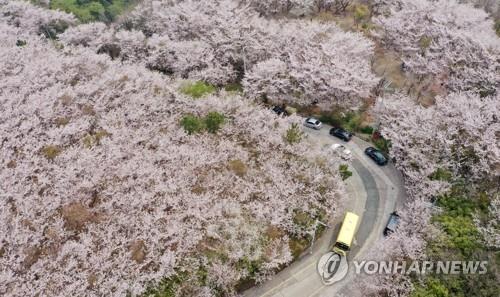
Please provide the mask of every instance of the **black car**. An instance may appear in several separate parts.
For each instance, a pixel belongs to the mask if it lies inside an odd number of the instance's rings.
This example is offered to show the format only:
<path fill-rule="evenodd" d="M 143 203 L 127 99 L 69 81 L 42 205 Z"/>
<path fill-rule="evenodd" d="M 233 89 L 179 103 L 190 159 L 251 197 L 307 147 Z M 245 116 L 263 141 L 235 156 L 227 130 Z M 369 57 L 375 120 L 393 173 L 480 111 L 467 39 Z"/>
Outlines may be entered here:
<path fill-rule="evenodd" d="M 275 113 L 280 116 L 287 116 L 287 113 L 285 108 L 280 106 L 274 106 L 272 110 Z"/>
<path fill-rule="evenodd" d="M 389 220 L 383 232 L 384 236 L 387 236 L 394 232 L 395 232 L 396 229 L 398 224 L 399 224 L 400 217 L 396 212 L 392 212 L 394 213 L 391 213 Z"/>
<path fill-rule="evenodd" d="M 347 142 L 348 141 L 352 138 L 352 134 L 349 132 L 341 128 L 332 128 L 330 131 L 330 135 L 335 136 Z"/>
<path fill-rule="evenodd" d="M 388 163 L 388 159 L 382 154 L 382 152 L 372 147 L 368 147 L 365 151 L 365 154 L 369 156 L 372 159 L 379 165 L 385 165 Z"/>

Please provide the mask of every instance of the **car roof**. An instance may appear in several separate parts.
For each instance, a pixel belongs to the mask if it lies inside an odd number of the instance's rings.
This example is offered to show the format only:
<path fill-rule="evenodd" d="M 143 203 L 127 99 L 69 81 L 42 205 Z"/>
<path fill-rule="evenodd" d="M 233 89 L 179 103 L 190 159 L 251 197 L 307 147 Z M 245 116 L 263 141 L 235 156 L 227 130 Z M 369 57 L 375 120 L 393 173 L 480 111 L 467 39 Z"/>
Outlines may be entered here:
<path fill-rule="evenodd" d="M 400 217 L 396 214 L 392 213 L 394 214 L 391 214 L 386 228 L 391 229 L 389 230 L 394 230 L 398 224 L 399 222 Z"/>

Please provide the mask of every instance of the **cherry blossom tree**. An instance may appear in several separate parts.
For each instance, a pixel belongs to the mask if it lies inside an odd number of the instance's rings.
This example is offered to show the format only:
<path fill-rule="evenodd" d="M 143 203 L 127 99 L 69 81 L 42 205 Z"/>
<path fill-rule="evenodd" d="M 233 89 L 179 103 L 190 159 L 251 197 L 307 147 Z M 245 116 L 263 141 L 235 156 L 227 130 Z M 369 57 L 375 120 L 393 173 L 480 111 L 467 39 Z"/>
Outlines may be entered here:
<path fill-rule="evenodd" d="M 140 30 L 148 37 L 142 51 L 148 53 L 147 62 L 148 67 L 172 76 L 193 79 L 200 79 L 219 86 L 243 80 L 246 93 L 250 98 L 266 98 L 271 101 L 304 104 L 316 103 L 325 108 L 338 104 L 353 106 L 360 104 L 360 98 L 366 98 L 379 80 L 371 73 L 370 63 L 373 53 L 373 44 L 360 34 L 343 32 L 333 24 L 322 24 L 318 22 L 264 19 L 237 1 L 220 0 L 208 3 L 196 1 L 168 2 L 146 2 L 139 6 L 123 24 L 124 28 Z M 263 69 L 269 65 L 275 65 L 277 60 L 281 61 L 284 75 L 264 77 L 270 71 Z M 274 79 L 288 80 L 286 88 L 276 88 Z M 273 91 L 267 94 L 262 89 Z"/>
<path fill-rule="evenodd" d="M 422 77 L 430 75 L 444 84 L 451 91 L 475 91 L 484 95 L 495 93 L 500 85 L 500 76 L 496 70 L 499 66 L 500 42 L 493 29 L 493 22 L 483 10 L 475 9 L 467 4 L 460 4 L 453 0 L 443 0 L 435 1 L 423 0 L 417 1 L 400 0 L 391 2 L 386 5 L 390 13 L 379 16 L 374 19 L 375 23 L 383 28 L 381 39 L 386 46 L 402 53 L 403 68 Z"/>
<path fill-rule="evenodd" d="M 0 0 L 0 21 L 5 22 L 16 27 L 22 28 L 24 32 L 28 32 L 38 34 L 43 34 L 48 37 L 55 38 L 57 34 L 61 33 L 70 26 L 74 25 L 78 22 L 72 14 L 68 14 L 57 10 L 48 10 L 40 7 L 34 6 L 25 1 L 18 1 Z"/>
<path fill-rule="evenodd" d="M 375 110 L 380 116 L 383 135 L 391 140 L 392 146 L 391 154 L 396 160 L 397 166 L 415 183 L 420 183 L 440 167 L 450 170 L 458 175 L 479 179 L 485 176 L 498 173 L 498 164 L 500 164 L 500 153 L 496 133 L 500 128 L 497 116 L 499 109 L 498 101 L 499 95 L 482 98 L 478 95 L 473 93 L 452 93 L 444 98 L 440 97 L 436 98 L 436 104 L 427 108 L 414 104 L 408 96 L 396 94 L 379 100 Z"/>
<path fill-rule="evenodd" d="M 127 63 L 96 53 L 100 44 L 88 36 L 102 31 L 104 40 L 119 41 L 122 53 L 132 56 L 144 41 L 128 40 L 121 31 L 109 35 L 105 27 L 95 24 L 73 29 L 60 36 L 63 48 L 30 30 L 10 25 L 10 21 L 2 19 L 0 23 L 0 75 L 2 79 L 0 94 L 0 168 L 0 294 L 10 296 L 66 296 L 139 295 L 150 284 L 184 271 L 192 277 L 177 290 L 178 295 L 214 296 L 219 293 L 235 295 L 235 286 L 242 279 L 264 280 L 292 259 L 289 244 L 291 237 L 305 236 L 308 227 L 296 223 L 295 216 L 298 211 L 312 217 L 332 215 L 345 194 L 341 179 L 335 169 L 339 161 L 301 142 L 293 144 L 287 142 L 284 136 L 292 123 L 299 123 L 299 117 L 280 118 L 247 98 L 224 91 L 195 100 L 178 92 L 181 81 L 149 70 L 140 63 Z M 225 124 L 215 133 L 188 134 L 179 123 L 187 115 L 202 117 L 211 112 L 223 115 Z M 202 272 L 206 272 L 207 278 L 197 278 Z M 26 40 L 22 46 L 17 44 L 18 39 Z M 181 53 L 181 40 L 176 40 Z M 139 40 L 145 36 L 137 31 Z"/>
<path fill-rule="evenodd" d="M 472 92 L 449 93 L 446 97 L 438 96 L 434 105 L 427 107 L 421 106 L 408 96 L 401 94 L 396 94 L 379 98 L 374 110 L 380 122 L 382 135 L 391 141 L 390 155 L 394 158 L 396 167 L 403 173 L 408 200 L 406 207 L 398 210 L 401 217 L 401 223 L 396 232 L 388 238 L 380 239 L 373 253 L 367 254 L 366 259 L 374 260 L 421 260 L 425 258 L 426 241 L 430 238 L 438 238 L 442 232 L 429 223 L 434 209 L 431 202 L 436 198 L 446 193 L 450 188 L 449 180 L 433 178 L 439 170 L 449 172 L 452 176 L 464 178 L 470 183 L 499 176 L 500 148 L 497 135 L 500 128 L 497 116 L 500 110 L 499 95 L 482 97 Z M 364 292 L 374 292 L 391 295 L 408 295 L 412 289 L 411 281 L 406 275 L 386 275 L 367 276 L 360 284 Z M 494 246 L 498 236 L 494 235 L 498 220 L 497 201 L 493 200 L 490 209 L 491 223 L 484 224 L 477 220 L 478 228 L 490 239 L 487 244 Z"/>
<path fill-rule="evenodd" d="M 378 80 L 371 71 L 369 62 L 373 54 L 373 44 L 360 34 L 344 32 L 335 26 L 303 21 L 289 21 L 285 24 L 261 23 L 266 28 L 259 28 L 263 31 L 267 29 L 273 33 L 273 43 L 269 45 L 269 59 L 257 63 L 248 70 L 243 81 L 246 93 L 253 98 L 265 97 L 269 100 L 278 103 L 284 103 L 302 105 L 317 104 L 321 107 L 327 109 L 335 105 L 340 105 L 350 107 L 360 105 L 361 99 L 368 97 L 372 88 L 376 86 Z M 279 26 L 276 30 L 273 26 Z"/>

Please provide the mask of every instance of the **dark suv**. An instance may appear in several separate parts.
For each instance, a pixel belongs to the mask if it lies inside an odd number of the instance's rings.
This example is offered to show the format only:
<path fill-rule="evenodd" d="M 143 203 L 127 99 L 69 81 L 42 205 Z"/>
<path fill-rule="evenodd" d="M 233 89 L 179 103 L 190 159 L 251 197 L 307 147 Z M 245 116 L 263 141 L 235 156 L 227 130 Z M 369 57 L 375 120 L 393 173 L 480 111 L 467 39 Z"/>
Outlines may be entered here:
<path fill-rule="evenodd" d="M 349 132 L 341 128 L 332 128 L 330 131 L 330 135 L 335 136 L 347 142 L 348 141 L 352 138 L 352 134 Z"/>
<path fill-rule="evenodd" d="M 388 162 L 387 158 L 382 154 L 382 152 L 372 147 L 368 147 L 365 151 L 365 154 L 369 156 L 372 159 L 379 165 L 382 166 L 382 165 L 386 165 Z"/>
<path fill-rule="evenodd" d="M 384 236 L 387 236 L 394 232 L 395 232 L 396 228 L 399 223 L 400 217 L 396 212 L 392 212 L 394 213 L 391 213 L 389 220 L 383 232 Z"/>
<path fill-rule="evenodd" d="M 280 106 L 274 106 L 272 109 L 273 112 L 280 116 L 286 116 L 288 115 L 285 108 Z"/>

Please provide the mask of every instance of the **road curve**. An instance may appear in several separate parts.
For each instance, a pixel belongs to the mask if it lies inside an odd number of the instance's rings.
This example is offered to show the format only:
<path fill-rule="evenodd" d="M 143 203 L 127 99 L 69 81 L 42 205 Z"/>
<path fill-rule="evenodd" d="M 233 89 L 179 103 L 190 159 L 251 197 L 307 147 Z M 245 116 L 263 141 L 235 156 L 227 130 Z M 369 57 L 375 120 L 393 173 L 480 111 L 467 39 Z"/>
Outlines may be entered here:
<path fill-rule="evenodd" d="M 328 134 L 332 126 L 324 125 L 320 131 L 305 128 L 309 141 L 314 145 L 324 146 L 339 143 L 343 144 L 352 152 L 353 158 L 349 166 L 353 174 L 346 182 L 348 201 L 343 209 L 351 211 L 359 215 L 361 220 L 352 249 L 348 257 L 348 263 L 362 256 L 368 252 L 375 241 L 382 237 L 382 232 L 390 213 L 396 209 L 402 207 L 405 200 L 405 194 L 401 176 L 392 163 L 383 167 L 379 166 L 364 154 L 364 149 L 371 145 L 355 136 L 348 144 Z M 243 292 L 243 296 L 250 297 L 282 297 L 345 296 L 356 296 L 355 292 L 347 290 L 354 284 L 356 277 L 351 269 L 349 274 L 340 282 L 329 286 L 323 284 L 316 270 L 316 263 L 322 255 L 330 250 L 340 227 L 344 212 L 340 213 L 336 212 L 335 217 L 328 222 L 332 228 L 328 228 L 321 237 L 315 242 L 312 250 L 301 257 L 268 281 Z"/>

